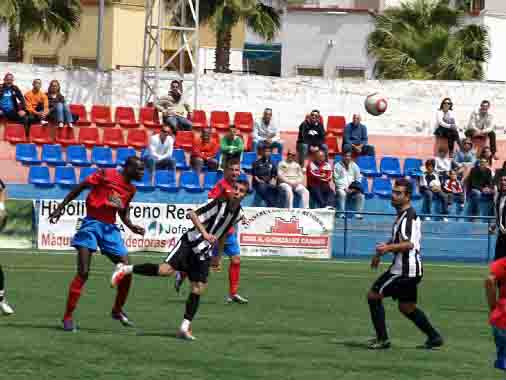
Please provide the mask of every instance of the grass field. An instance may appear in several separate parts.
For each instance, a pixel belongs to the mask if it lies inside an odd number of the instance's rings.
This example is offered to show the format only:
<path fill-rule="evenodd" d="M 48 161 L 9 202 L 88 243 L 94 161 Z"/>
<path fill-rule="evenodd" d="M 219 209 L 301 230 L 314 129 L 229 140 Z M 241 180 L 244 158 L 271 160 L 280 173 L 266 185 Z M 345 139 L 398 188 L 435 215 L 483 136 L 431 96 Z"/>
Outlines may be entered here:
<path fill-rule="evenodd" d="M 484 266 L 445 265 L 427 265 L 425 278 L 421 287 L 420 304 L 446 338 L 447 344 L 441 351 L 426 351 L 415 348 L 425 339 L 397 310 L 394 302 L 386 301 L 387 317 L 393 348 L 387 351 L 371 352 L 363 344 L 372 334 L 365 294 L 371 283 L 378 274 L 370 270 L 367 262 L 345 263 L 282 259 L 243 259 L 241 292 L 250 298 L 250 305 L 224 305 L 227 286 L 226 271 L 211 276 L 209 292 L 203 298 L 197 319 L 192 323 L 197 342 L 176 341 L 174 334 L 183 315 L 185 296 L 177 297 L 168 281 L 144 277 L 135 277 L 126 310 L 138 326 L 134 329 L 123 328 L 109 316 L 114 294 L 108 283 L 112 267 L 104 257 L 96 256 L 90 278 L 76 313 L 80 330 L 76 333 L 65 333 L 59 327 L 69 282 L 74 274 L 74 255 L 22 254 L 0 253 L 0 261 L 7 272 L 8 296 L 16 311 L 16 316 L 0 319 L 0 379 L 5 380 L 32 379 L 176 379 L 181 380 L 316 379 L 386 379 L 504 379 L 505 375 L 491 368 L 495 352 L 488 326 L 482 283 L 486 270 Z M 146 257 L 133 257 L 135 263 L 146 261 Z"/>

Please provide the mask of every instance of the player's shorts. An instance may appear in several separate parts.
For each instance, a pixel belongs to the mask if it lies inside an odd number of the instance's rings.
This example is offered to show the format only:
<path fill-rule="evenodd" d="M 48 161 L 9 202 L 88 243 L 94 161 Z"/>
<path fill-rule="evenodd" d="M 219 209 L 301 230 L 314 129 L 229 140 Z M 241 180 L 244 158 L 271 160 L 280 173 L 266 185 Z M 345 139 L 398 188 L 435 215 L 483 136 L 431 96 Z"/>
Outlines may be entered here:
<path fill-rule="evenodd" d="M 417 284 L 421 281 L 421 277 L 408 277 L 406 276 L 393 274 L 389 272 L 385 272 L 376 280 L 372 287 L 373 291 L 382 295 L 385 297 L 390 297 L 400 302 L 411 303 L 417 303 Z"/>
<path fill-rule="evenodd" d="M 99 248 L 102 253 L 112 254 L 118 256 L 124 256 L 128 254 L 128 252 L 118 227 L 114 224 L 105 223 L 92 218 L 87 217 L 78 221 L 81 223 L 71 242 L 71 246 L 77 248 L 82 247 L 86 248 L 92 252 L 95 252 Z"/>
<path fill-rule="evenodd" d="M 177 271 L 186 272 L 190 281 L 193 282 L 198 282 L 207 283 L 209 274 L 210 262 L 210 257 L 207 255 L 199 255 L 194 252 L 186 240 L 180 239 L 174 247 L 169 253 L 164 262 L 168 264 Z"/>
<path fill-rule="evenodd" d="M 496 245 L 495 252 L 494 261 L 504 257 L 506 257 L 506 234 L 499 233 L 496 240 Z"/>
<path fill-rule="evenodd" d="M 230 257 L 240 255 L 240 248 L 237 236 L 237 232 L 236 231 L 230 234 L 227 234 L 224 247 L 224 254 Z M 218 244 L 216 244 L 213 250 L 213 255 L 216 256 L 218 255 Z"/>

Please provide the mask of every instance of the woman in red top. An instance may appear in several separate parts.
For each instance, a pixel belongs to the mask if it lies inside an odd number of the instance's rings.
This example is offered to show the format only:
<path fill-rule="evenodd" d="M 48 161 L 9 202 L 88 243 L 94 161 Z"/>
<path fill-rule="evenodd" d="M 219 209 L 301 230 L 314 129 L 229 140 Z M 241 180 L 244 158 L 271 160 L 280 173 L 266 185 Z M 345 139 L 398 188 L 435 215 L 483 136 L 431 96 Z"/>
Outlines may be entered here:
<path fill-rule="evenodd" d="M 219 148 L 219 142 L 210 140 L 210 135 L 208 131 L 204 130 L 201 135 L 200 139 L 194 142 L 192 149 L 191 156 L 191 165 L 193 169 L 197 172 L 201 171 L 204 165 L 206 165 L 210 171 L 216 171 L 218 166 L 218 162 L 215 158 L 218 152 Z"/>
<path fill-rule="evenodd" d="M 335 194 L 330 185 L 332 178 L 332 169 L 329 163 L 325 159 L 325 154 L 323 150 L 319 150 L 313 153 L 314 159 L 308 164 L 307 171 L 307 186 L 309 190 L 311 198 L 315 204 L 315 208 L 335 207 Z"/>

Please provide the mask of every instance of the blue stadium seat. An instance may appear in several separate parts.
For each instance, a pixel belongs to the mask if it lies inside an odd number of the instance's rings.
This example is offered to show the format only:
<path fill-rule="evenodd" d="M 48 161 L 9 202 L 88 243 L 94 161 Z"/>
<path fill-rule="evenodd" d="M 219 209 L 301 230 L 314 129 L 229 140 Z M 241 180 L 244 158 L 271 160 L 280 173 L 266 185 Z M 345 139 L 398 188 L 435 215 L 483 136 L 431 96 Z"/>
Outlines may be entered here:
<path fill-rule="evenodd" d="M 143 178 L 139 181 L 133 181 L 133 183 L 137 188 L 138 189 L 144 191 L 149 191 L 154 190 L 154 186 L 152 184 L 152 177 L 150 172 L 146 170 L 144 172 Z"/>
<path fill-rule="evenodd" d="M 88 158 L 86 148 L 82 145 L 71 145 L 67 147 L 67 162 L 75 166 L 81 166 L 85 167 L 87 166 L 91 166 L 91 163 Z"/>
<path fill-rule="evenodd" d="M 422 197 L 419 191 L 419 187 L 418 186 L 417 181 L 414 177 L 410 180 L 412 185 L 412 190 L 411 199 L 413 200 L 417 200 L 422 198 Z"/>
<path fill-rule="evenodd" d="M 277 166 L 282 160 L 282 154 L 278 153 L 272 153 L 271 156 L 271 161 L 277 168 Z"/>
<path fill-rule="evenodd" d="M 380 170 L 383 175 L 387 175 L 389 177 L 400 177 L 402 176 L 400 164 L 399 159 L 395 157 L 383 157 L 380 162 Z"/>
<path fill-rule="evenodd" d="M 385 178 L 379 177 L 378 178 L 374 178 L 373 183 L 372 192 L 382 198 L 390 198 L 392 193 L 392 186 L 391 182 L 389 178 Z"/>
<path fill-rule="evenodd" d="M 65 162 L 63 159 L 63 155 L 61 145 L 57 144 L 44 144 L 42 148 L 42 161 L 47 163 L 48 165 L 59 166 L 64 166 Z"/>
<path fill-rule="evenodd" d="M 342 155 L 335 155 L 334 158 L 334 166 L 337 163 L 342 161 Z"/>
<path fill-rule="evenodd" d="M 162 190 L 169 192 L 178 192 L 179 188 L 176 181 L 176 174 L 175 170 L 160 170 L 156 172 L 154 182 L 154 186 Z"/>
<path fill-rule="evenodd" d="M 174 149 L 173 152 L 172 157 L 176 162 L 176 169 L 179 169 L 184 170 L 188 169 L 188 165 L 187 163 L 185 154 L 183 149 Z"/>
<path fill-rule="evenodd" d="M 210 190 L 214 187 L 218 180 L 218 172 L 208 172 L 205 174 L 204 181 L 204 190 Z"/>
<path fill-rule="evenodd" d="M 95 146 L 92 150 L 92 163 L 93 163 L 100 167 L 114 167 L 117 165 L 113 162 L 112 157 L 112 152 L 111 148 L 107 147 L 101 147 Z"/>
<path fill-rule="evenodd" d="M 256 152 L 243 152 L 241 164 L 241 168 L 246 171 L 251 172 L 253 164 L 257 159 L 257 155 Z"/>
<path fill-rule="evenodd" d="M 72 167 L 58 166 L 55 170 L 55 183 L 62 186 L 66 187 L 70 187 L 76 184 L 76 178 L 75 169 Z"/>
<path fill-rule="evenodd" d="M 22 143 L 16 145 L 16 160 L 24 164 L 31 165 L 40 165 L 41 161 L 38 157 L 37 149 L 35 144 Z"/>
<path fill-rule="evenodd" d="M 116 166 L 122 166 L 125 162 L 128 157 L 132 156 L 136 156 L 136 152 L 135 149 L 128 147 L 119 147 L 116 151 Z"/>
<path fill-rule="evenodd" d="M 38 185 L 43 186 L 52 186 L 53 184 L 50 178 L 49 168 L 45 166 L 32 166 L 31 168 L 30 166 L 28 180 L 30 184 Z"/>
<path fill-rule="evenodd" d="M 367 176 L 378 177 L 380 174 L 377 169 L 376 161 L 374 156 L 361 156 L 359 157 L 358 157 L 356 162 L 360 169 L 361 173 Z"/>
<path fill-rule="evenodd" d="M 423 163 L 421 159 L 413 158 L 406 158 L 404 162 L 404 175 L 406 176 L 415 177 L 419 177 L 423 175 L 422 169 Z"/>
<path fill-rule="evenodd" d="M 361 181 L 363 190 L 365 195 L 366 199 L 370 199 L 374 197 L 374 193 L 371 192 L 369 188 L 369 184 L 368 179 L 364 176 L 363 176 Z"/>
<path fill-rule="evenodd" d="M 94 173 L 97 171 L 97 168 L 87 167 L 82 167 L 80 170 L 80 174 L 79 178 L 80 182 L 83 182 L 85 178 Z"/>
<path fill-rule="evenodd" d="M 201 192 L 204 190 L 201 185 L 200 183 L 199 176 L 196 172 L 192 171 L 185 171 L 181 173 L 180 180 L 180 187 L 189 192 Z"/>

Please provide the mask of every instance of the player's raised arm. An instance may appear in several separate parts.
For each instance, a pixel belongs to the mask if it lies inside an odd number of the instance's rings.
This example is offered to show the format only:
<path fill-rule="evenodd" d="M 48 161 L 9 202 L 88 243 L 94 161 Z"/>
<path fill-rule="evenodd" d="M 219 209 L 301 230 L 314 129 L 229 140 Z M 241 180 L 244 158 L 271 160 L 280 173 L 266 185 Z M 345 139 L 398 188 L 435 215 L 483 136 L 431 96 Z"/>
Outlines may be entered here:
<path fill-rule="evenodd" d="M 130 212 L 130 203 L 129 201 L 125 207 L 119 210 L 118 209 L 118 214 L 123 223 L 133 232 L 136 234 L 143 235 L 145 234 L 145 229 L 142 227 L 138 225 L 134 225 L 131 220 L 129 210 Z"/>
<path fill-rule="evenodd" d="M 74 187 L 67 195 L 54 211 L 50 213 L 49 218 L 50 223 L 57 223 L 62 214 L 64 209 L 65 209 L 66 205 L 78 197 L 84 190 L 92 187 L 92 184 L 85 180 Z"/>
<path fill-rule="evenodd" d="M 215 236 L 211 234 L 209 234 L 202 222 L 208 219 L 213 216 L 214 216 L 213 207 L 207 207 L 218 202 L 214 200 L 204 206 L 196 210 L 190 210 L 189 215 L 190 219 L 197 230 L 201 233 L 203 238 L 210 243 L 214 244 L 217 240 Z M 203 218 L 203 221 L 202 220 L 199 218 Z"/>

